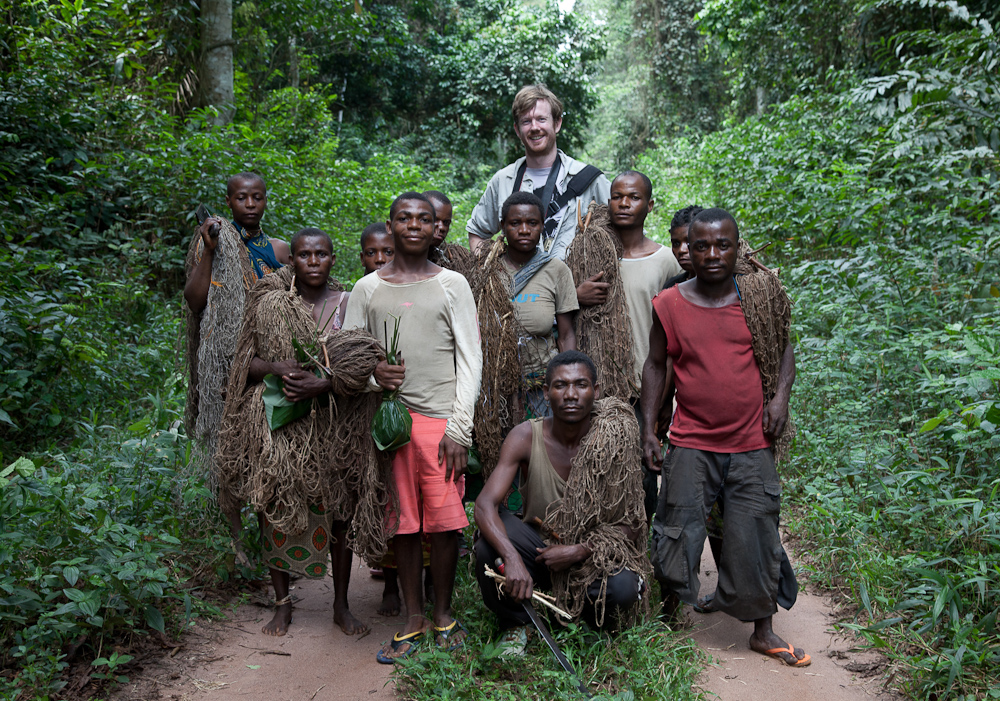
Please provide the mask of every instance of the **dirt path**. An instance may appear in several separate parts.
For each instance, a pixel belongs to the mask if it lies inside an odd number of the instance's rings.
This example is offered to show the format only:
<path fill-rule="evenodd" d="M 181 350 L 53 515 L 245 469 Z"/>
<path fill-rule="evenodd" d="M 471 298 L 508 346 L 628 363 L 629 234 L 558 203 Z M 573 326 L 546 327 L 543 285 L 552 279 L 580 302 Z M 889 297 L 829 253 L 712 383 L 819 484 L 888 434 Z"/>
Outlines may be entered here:
<path fill-rule="evenodd" d="M 292 591 L 300 598 L 288 636 L 273 639 L 260 634 L 260 628 L 270 617 L 270 610 L 251 604 L 240 606 L 224 620 L 203 622 L 194 626 L 172 658 L 168 652 L 150 656 L 143 669 L 131 672 L 132 681 L 112 697 L 115 701 L 153 700 L 194 701 L 324 701 L 332 699 L 390 699 L 395 697 L 390 668 L 374 661 L 375 652 L 400 624 L 400 618 L 384 618 L 374 613 L 381 600 L 382 582 L 371 578 L 366 567 L 358 566 L 352 576 L 350 600 L 354 614 L 372 626 L 372 632 L 361 638 L 345 636 L 332 622 L 332 580 L 297 580 Z M 719 662 L 704 672 L 701 687 L 711 697 L 729 701 L 897 701 L 900 697 L 882 691 L 881 674 L 885 661 L 875 654 L 852 652 L 853 640 L 836 632 L 829 598 L 801 592 L 792 612 L 780 610 L 775 619 L 775 631 L 812 656 L 812 666 L 794 670 L 750 650 L 747 643 L 753 627 L 720 613 L 701 615 L 686 608 L 692 638 Z M 707 545 L 702 565 L 704 594 L 714 589 L 716 573 Z"/>
<path fill-rule="evenodd" d="M 782 638 L 811 655 L 813 664 L 805 668 L 790 668 L 775 660 L 750 650 L 748 642 L 753 629 L 753 623 L 744 623 L 721 613 L 699 614 L 685 606 L 687 620 L 692 626 L 691 637 L 716 660 L 719 666 L 708 666 L 704 672 L 701 688 L 723 701 L 893 701 L 902 698 L 882 690 L 881 672 L 886 660 L 876 653 L 851 651 L 856 641 L 833 627 L 836 621 L 829 596 L 818 596 L 801 591 L 791 611 L 780 609 L 774 618 L 774 629 Z M 714 590 L 717 577 L 716 569 L 706 542 L 702 562 L 702 595 Z"/>
<path fill-rule="evenodd" d="M 149 664 L 114 696 L 114 701 L 159 699 L 183 701 L 318 701 L 341 699 L 395 699 L 390 666 L 378 664 L 374 656 L 381 645 L 399 627 L 400 617 L 384 618 L 375 613 L 381 600 L 382 582 L 371 578 L 366 567 L 353 570 L 350 591 L 351 611 L 373 629 L 363 637 L 345 636 L 332 620 L 332 579 L 294 581 L 292 593 L 301 599 L 295 606 L 293 623 L 285 637 L 275 638 L 264 636 L 259 630 L 271 617 L 271 610 L 252 604 L 240 606 L 224 620 L 199 623 L 186 635 L 178 652 L 171 658 L 168 653 Z"/>

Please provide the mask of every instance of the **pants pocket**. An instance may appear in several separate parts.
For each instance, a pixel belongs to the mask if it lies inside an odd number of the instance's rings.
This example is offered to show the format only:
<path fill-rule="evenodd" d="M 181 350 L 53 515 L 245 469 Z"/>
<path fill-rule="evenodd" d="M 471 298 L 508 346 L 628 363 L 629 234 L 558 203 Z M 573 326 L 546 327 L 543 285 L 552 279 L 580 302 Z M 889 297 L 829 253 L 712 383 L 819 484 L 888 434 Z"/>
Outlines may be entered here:
<path fill-rule="evenodd" d="M 762 506 L 762 515 L 777 515 L 780 511 L 781 492 L 782 492 L 780 483 L 771 483 L 765 482 L 762 486 L 764 495 Z"/>
<path fill-rule="evenodd" d="M 672 589 L 687 589 L 689 584 L 689 567 L 685 551 L 683 533 L 681 526 L 664 526 L 657 523 L 653 524 L 652 546 L 654 575 L 658 581 Z"/>

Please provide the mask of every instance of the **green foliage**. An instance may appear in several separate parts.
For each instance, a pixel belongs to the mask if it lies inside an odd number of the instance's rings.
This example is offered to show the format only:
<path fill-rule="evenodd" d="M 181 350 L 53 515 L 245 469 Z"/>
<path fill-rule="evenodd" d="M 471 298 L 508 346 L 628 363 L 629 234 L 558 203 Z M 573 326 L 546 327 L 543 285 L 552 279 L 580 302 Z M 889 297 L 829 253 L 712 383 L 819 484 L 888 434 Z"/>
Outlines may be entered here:
<path fill-rule="evenodd" d="M 474 180 L 476 166 L 489 162 L 496 169 L 524 152 L 514 134 L 510 110 L 514 95 L 524 85 L 543 82 L 564 101 L 565 116 L 560 138 L 561 147 L 571 150 L 581 147 L 589 116 L 598 100 L 591 81 L 605 52 L 602 34 L 592 22 L 577 14 L 561 12 L 554 0 L 528 4 L 510 0 L 480 0 L 476 2 L 444 2 L 412 7 L 408 19 L 402 7 L 377 4 L 371 10 L 373 20 L 382 25 L 368 39 L 376 55 L 331 56 L 323 65 L 335 87 L 345 86 L 342 98 L 353 123 L 345 149 L 363 158 L 372 143 L 385 143 L 387 136 L 398 141 L 397 145 L 437 170 L 454 163 L 455 186 L 466 187 Z"/>
<path fill-rule="evenodd" d="M 186 439 L 177 432 L 181 394 L 176 386 L 165 400 L 153 395 L 145 399 L 146 416 L 123 432 L 108 426 L 90 426 L 72 454 L 56 451 L 15 462 L 0 497 L 0 666 L 13 671 L 13 677 L 0 674 L 0 694 L 25 693 L 37 698 L 55 694 L 64 684 L 65 648 L 69 644 L 91 651 L 151 631 L 174 634 L 195 615 L 214 610 L 200 598 L 192 580 L 211 574 L 216 566 L 225 570 L 226 545 L 218 530 L 213 501 L 203 483 L 186 472 L 189 449 Z M 130 656 L 116 653 L 94 660 L 94 679 L 127 681 L 118 668 L 127 663 Z"/>
<path fill-rule="evenodd" d="M 78 426 L 77 417 L 127 422 L 137 418 L 128 398 L 163 389 L 165 376 L 175 365 L 173 342 L 179 332 L 176 308 L 168 308 L 161 297 L 143 290 L 143 272 L 113 259 L 114 268 L 89 258 L 68 262 L 59 252 L 12 245 L 0 248 L 0 441 L 0 450 L 7 453 L 19 447 L 42 444 L 47 440 L 72 438 Z M 168 341 L 164 344 L 143 343 L 150 336 Z M 131 253 L 123 247 L 120 257 L 127 262 Z M 106 280 L 95 278 L 98 271 L 107 274 Z M 179 381 L 174 376 L 166 386 L 173 387 Z"/>
<path fill-rule="evenodd" d="M 535 632 L 530 639 L 526 656 L 512 659 L 500 656 L 495 641 L 499 639 L 495 616 L 483 607 L 481 595 L 470 566 L 459 570 L 454 597 L 455 616 L 469 629 L 470 634 L 461 650 L 447 652 L 428 645 L 410 659 L 396 665 L 396 679 L 399 691 L 411 699 L 535 699 L 582 698 L 575 682 L 558 664 L 546 645 Z M 704 698 L 695 686 L 703 660 L 703 654 L 692 641 L 654 621 L 642 623 L 615 636 L 592 631 L 585 625 L 571 624 L 567 628 L 552 620 L 549 626 L 560 648 L 574 666 L 579 677 L 595 695 L 604 698 L 647 700 Z"/>
<path fill-rule="evenodd" d="M 995 43 L 990 26 L 954 4 L 923 3 L 929 10 L 947 10 L 952 18 L 934 30 L 907 31 L 889 41 L 904 68 L 870 79 L 843 72 L 826 76 L 836 92 L 789 99 L 759 119 L 751 119 L 695 142 L 675 142 L 643 161 L 655 181 L 678 184 L 665 200 L 680 207 L 696 193 L 701 202 L 730 208 L 752 244 L 777 243 L 764 257 L 769 265 L 779 267 L 794 304 L 793 328 L 798 368 L 792 407 L 800 430 L 787 471 L 788 495 L 796 506 L 792 528 L 815 559 L 814 580 L 849 593 L 859 608 L 851 626 L 907 672 L 906 690 L 916 698 L 980 698 L 1000 683 L 1000 642 L 995 623 L 1000 604 L 1000 527 L 997 498 L 1000 487 L 1000 331 L 995 323 L 1000 313 L 1000 182 L 996 177 L 997 151 L 987 138 L 1000 115 L 996 98 Z M 657 216 L 669 219 L 670 206 Z"/>
<path fill-rule="evenodd" d="M 847 35 L 853 14 L 851 3 L 844 0 L 707 0 L 697 18 L 699 28 L 712 37 L 731 71 L 731 90 L 735 98 L 738 114 L 760 113 L 767 104 L 786 99 L 796 92 L 803 82 L 821 77 L 828 68 L 842 68 L 846 66 L 845 55 L 849 50 Z"/>

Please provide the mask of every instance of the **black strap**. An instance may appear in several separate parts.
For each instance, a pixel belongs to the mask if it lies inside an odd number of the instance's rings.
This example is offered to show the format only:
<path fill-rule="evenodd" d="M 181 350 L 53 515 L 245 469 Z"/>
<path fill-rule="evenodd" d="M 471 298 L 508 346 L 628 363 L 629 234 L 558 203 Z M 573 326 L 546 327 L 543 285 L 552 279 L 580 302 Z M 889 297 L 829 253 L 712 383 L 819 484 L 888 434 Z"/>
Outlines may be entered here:
<path fill-rule="evenodd" d="M 561 160 L 557 158 L 550 171 L 543 191 L 542 202 L 545 222 L 543 235 L 546 240 L 551 237 L 556 227 L 556 223 L 553 217 L 571 201 L 581 196 L 598 176 L 603 172 L 594 165 L 587 165 L 571 178 L 564 192 L 553 198 L 556 178 L 561 167 Z M 520 165 L 516 175 L 513 192 L 519 192 L 527 166 L 526 161 Z"/>
<path fill-rule="evenodd" d="M 556 223 L 552 216 L 557 213 L 571 201 L 581 196 L 598 176 L 603 173 L 600 169 L 592 165 L 587 165 L 571 179 L 566 190 L 550 203 L 551 214 L 546 218 L 544 236 L 547 238 L 551 237 L 555 229 Z"/>
<path fill-rule="evenodd" d="M 558 158 L 550 168 L 548 176 L 540 197 L 542 205 L 542 211 L 546 218 L 552 215 L 549 212 L 552 196 L 555 191 L 559 172 L 561 168 L 561 162 Z M 526 159 L 518 169 L 514 185 L 514 192 L 519 192 L 527 166 Z M 558 208 L 554 211 L 558 212 Z"/>

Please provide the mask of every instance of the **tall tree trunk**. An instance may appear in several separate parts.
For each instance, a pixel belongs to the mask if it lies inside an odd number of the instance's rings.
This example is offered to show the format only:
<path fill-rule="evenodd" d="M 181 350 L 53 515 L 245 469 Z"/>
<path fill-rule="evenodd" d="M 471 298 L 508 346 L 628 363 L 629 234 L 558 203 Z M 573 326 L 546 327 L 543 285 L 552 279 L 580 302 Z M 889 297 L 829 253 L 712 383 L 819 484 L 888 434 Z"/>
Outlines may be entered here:
<path fill-rule="evenodd" d="M 201 39 L 202 57 L 200 77 L 202 104 L 206 106 L 215 106 L 219 112 L 218 117 L 213 121 L 217 124 L 224 124 L 230 122 L 233 115 L 234 93 L 233 41 L 232 32 L 232 0 L 201 0 L 202 30 Z"/>
<path fill-rule="evenodd" d="M 289 71 L 290 87 L 297 89 L 300 87 L 299 59 L 297 48 L 297 41 L 295 36 L 290 36 L 288 40 L 289 58 Z"/>

